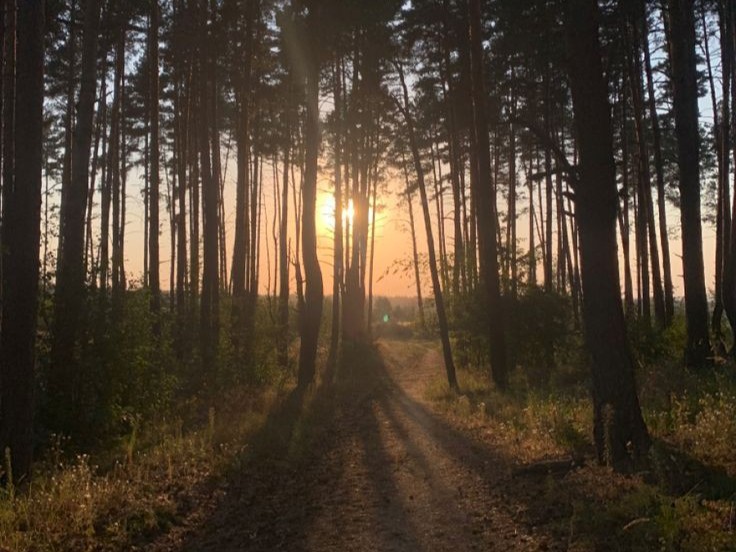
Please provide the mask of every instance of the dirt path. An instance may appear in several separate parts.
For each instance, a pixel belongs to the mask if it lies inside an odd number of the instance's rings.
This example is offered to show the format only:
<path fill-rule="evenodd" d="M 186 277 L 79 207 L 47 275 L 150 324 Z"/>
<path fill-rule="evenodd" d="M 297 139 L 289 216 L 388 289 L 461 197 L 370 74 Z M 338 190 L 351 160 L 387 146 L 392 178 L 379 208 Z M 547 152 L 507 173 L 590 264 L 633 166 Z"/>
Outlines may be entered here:
<path fill-rule="evenodd" d="M 150 548 L 157 551 L 211 550 L 216 551 L 255 550 L 323 551 L 332 550 L 378 551 L 553 550 L 565 548 L 550 536 L 533 527 L 534 487 L 518 485 L 508 477 L 511 464 L 503 455 L 454 427 L 431 409 L 422 396 L 427 383 L 441 371 L 441 358 L 435 348 L 411 342 L 387 342 L 379 345 L 380 356 L 368 366 L 369 375 L 359 390 L 348 393 L 325 409 L 330 418 L 327 430 L 312 441 L 308 452 L 297 462 L 289 462 L 287 449 L 261 463 L 244 468 L 237 481 L 218 491 L 211 502 L 185 524 Z M 290 436 L 299 434 L 299 424 L 292 424 Z"/>

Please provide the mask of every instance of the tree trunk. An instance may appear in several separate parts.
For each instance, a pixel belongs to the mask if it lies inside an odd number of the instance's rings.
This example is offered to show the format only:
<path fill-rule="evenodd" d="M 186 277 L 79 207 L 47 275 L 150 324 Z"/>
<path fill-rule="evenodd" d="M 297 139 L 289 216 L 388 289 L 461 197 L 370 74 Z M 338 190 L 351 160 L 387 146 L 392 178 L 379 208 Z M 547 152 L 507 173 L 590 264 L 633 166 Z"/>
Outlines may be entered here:
<path fill-rule="evenodd" d="M 528 263 L 528 278 L 527 285 L 534 288 L 537 284 L 537 278 L 536 273 L 537 265 L 535 235 L 535 216 L 534 193 L 534 181 L 531 176 L 533 160 L 532 152 L 530 147 L 529 156 L 529 168 L 526 180 L 527 184 L 529 200 L 528 230 L 529 240 Z"/>
<path fill-rule="evenodd" d="M 634 378 L 634 367 L 627 339 L 619 279 L 616 239 L 616 212 L 617 196 L 611 121 L 607 87 L 603 74 L 598 29 L 599 8 L 596 0 L 572 0 L 567 4 L 566 23 L 569 58 L 569 71 L 576 127 L 580 150 L 580 179 L 576 191 L 584 304 L 583 309 L 586 347 L 592 359 L 594 419 L 594 435 L 599 461 L 608 463 L 617 469 L 625 469 L 630 459 L 628 446 L 632 447 L 633 461 L 646 456 L 650 441 L 640 410 Z"/>
<path fill-rule="evenodd" d="M 548 144 L 544 152 L 545 188 L 545 205 L 546 209 L 543 234 L 544 238 L 544 290 L 549 293 L 553 290 L 554 265 L 553 264 L 553 248 L 552 229 L 553 225 L 552 202 L 552 191 L 553 187 L 552 168 L 552 153 Z M 546 69 L 544 80 L 545 95 L 544 104 L 544 117 L 545 131 L 547 136 L 552 136 L 551 110 L 550 100 L 549 68 Z"/>
<path fill-rule="evenodd" d="M 370 255 L 368 263 L 368 308 L 367 323 L 368 335 L 372 337 L 373 309 L 373 278 L 374 268 L 375 246 L 376 218 L 377 202 L 378 175 L 376 169 L 373 181 L 372 205 L 370 229 Z"/>
<path fill-rule="evenodd" d="M 427 329 L 424 313 L 424 309 L 420 273 L 419 261 L 416 236 L 412 192 L 409 181 L 407 165 L 402 152 L 402 163 L 405 179 L 405 188 L 406 200 L 408 205 L 410 228 L 412 243 L 413 265 L 416 288 L 418 313 L 420 328 L 423 332 Z"/>
<path fill-rule="evenodd" d="M 516 248 L 517 236 L 516 190 L 517 182 L 516 159 L 517 152 L 515 127 L 512 122 L 509 126 L 509 188 L 507 232 L 507 261 L 510 266 L 510 291 L 512 300 L 518 299 L 518 272 Z M 512 98 L 511 118 L 515 118 L 516 108 L 516 103 L 515 98 Z"/>
<path fill-rule="evenodd" d="M 647 146 L 644 125 L 644 97 L 642 80 L 641 45 L 637 19 L 633 17 L 631 23 L 633 38 L 631 42 L 629 70 L 629 82 L 631 90 L 639 158 L 639 174 L 640 206 L 642 214 L 642 224 L 646 229 L 646 233 L 642 236 L 645 246 L 648 238 L 648 245 L 651 261 L 653 294 L 655 319 L 660 328 L 666 326 L 666 315 L 665 298 L 659 262 L 659 254 L 651 189 L 651 180 L 649 150 Z"/>
<path fill-rule="evenodd" d="M 9 0 L 4 3 L 4 14 L 3 59 L 4 63 L 3 72 L 3 99 L 2 154 L 3 158 L 2 165 L 2 208 L 4 208 L 6 196 L 10 191 L 15 175 L 15 142 L 14 138 L 15 124 L 15 85 L 16 49 L 16 29 L 17 9 L 15 0 Z M 2 251 L 0 251 L 0 278 L 3 272 L 2 265 Z M 3 297 L 0 285 L 0 302 Z M 3 230 L 0 223 L 0 235 Z"/>
<path fill-rule="evenodd" d="M 707 363 L 711 351 L 708 330 L 708 308 L 704 274 L 701 216 L 699 149 L 700 140 L 698 114 L 697 63 L 695 48 L 694 0 L 668 0 L 670 31 L 669 41 L 671 62 L 673 98 L 679 167 L 683 262 L 683 271 L 687 332 L 687 344 L 685 354 L 685 362 L 688 367 L 700 367 Z"/>
<path fill-rule="evenodd" d="M 219 186 L 212 173 L 210 140 L 211 136 L 211 92 L 212 76 L 211 42 L 212 38 L 210 16 L 206 1 L 202 1 L 200 5 L 201 43 L 200 52 L 199 111 L 199 140 L 200 166 L 202 183 L 203 243 L 202 291 L 200 309 L 200 317 L 203 369 L 212 376 L 215 369 L 219 332 L 219 250 L 218 222 Z"/>
<path fill-rule="evenodd" d="M 653 147 L 657 191 L 658 219 L 663 267 L 666 323 L 669 325 L 674 315 L 674 294 L 668 232 L 666 214 L 666 203 L 664 177 L 664 164 L 662 154 L 660 125 L 657 111 L 649 47 L 649 37 L 647 19 L 644 13 L 642 38 L 647 84 L 647 98 L 649 114 L 652 125 Z"/>
<path fill-rule="evenodd" d="M 175 158 L 178 186 L 176 190 L 176 200 L 178 204 L 178 212 L 176 246 L 177 250 L 176 259 L 177 263 L 176 272 L 176 308 L 177 314 L 176 349 L 180 359 L 184 358 L 186 317 L 187 253 L 187 209 L 186 202 L 187 178 L 187 156 L 190 128 L 190 114 L 187 98 L 191 91 L 187 90 L 187 82 L 185 77 L 186 61 L 181 54 L 177 53 L 174 65 L 175 96 L 174 105 L 174 138 Z M 181 2 L 175 2 L 174 7 L 174 20 L 179 26 L 183 20 Z M 181 39 L 181 35 L 176 34 L 177 39 Z"/>
<path fill-rule="evenodd" d="M 302 192 L 303 201 L 302 222 L 302 251 L 306 282 L 303 309 L 301 313 L 300 326 L 301 343 L 299 352 L 298 385 L 302 390 L 314 382 L 316 371 L 316 359 L 323 305 L 323 280 L 318 258 L 316 224 L 316 207 L 318 164 L 320 144 L 319 95 L 320 63 L 318 52 L 317 37 L 309 37 L 307 46 L 306 83 L 305 171 Z M 318 17 L 315 5 L 310 4 L 306 22 L 307 28 L 315 28 Z"/>
<path fill-rule="evenodd" d="M 335 180 L 334 199 L 335 208 L 334 217 L 333 286 L 332 309 L 332 322 L 330 344 L 327 367 L 333 374 L 336 366 L 340 337 L 341 305 L 341 286 L 343 278 L 343 193 L 342 174 L 343 152 L 343 121 L 344 113 L 343 86 L 343 67 L 341 58 L 337 57 L 335 61 L 333 73 L 334 77 L 333 86 L 335 127 L 334 146 L 334 176 Z"/>
<path fill-rule="evenodd" d="M 23 121 L 14 128 L 14 179 L 4 182 L 2 257 L 4 270 L 3 277 L 2 329 L 0 337 L 0 357 L 2 364 L 0 372 L 0 449 L 10 456 L 14 480 L 20 481 L 30 474 L 33 448 L 33 401 L 35 381 L 35 347 L 37 322 L 42 173 L 44 69 L 44 2 L 40 0 L 25 0 L 17 6 L 15 97 L 14 107 L 17 121 Z M 6 3 L 11 20 L 16 10 L 11 1 Z M 78 260 L 81 267 L 81 253 Z"/>
<path fill-rule="evenodd" d="M 429 265 L 434 295 L 444 359 L 445 367 L 449 385 L 452 390 L 457 392 L 459 388 L 457 380 L 455 367 L 452 355 L 446 311 L 439 275 L 434 242 L 429 203 L 427 195 L 423 168 L 415 131 L 414 121 L 410 109 L 409 97 L 402 67 L 398 65 L 399 76 L 403 92 L 403 106 L 398 105 L 404 116 L 417 178 L 423 212 L 428 249 Z"/>
<path fill-rule="evenodd" d="M 71 178 L 73 139 L 73 133 L 76 93 L 76 62 L 77 58 L 76 49 L 77 37 L 75 21 L 76 13 L 76 1 L 73 0 L 69 10 L 69 16 L 67 48 L 67 72 L 66 111 L 64 118 L 64 151 L 62 169 L 62 193 L 58 219 L 62 221 L 66 219 L 65 212 L 67 201 L 65 194 L 71 190 Z M 59 232 L 57 258 L 61 258 L 63 247 L 63 232 Z"/>
<path fill-rule="evenodd" d="M 125 65 L 125 31 L 121 28 L 118 33 L 115 57 L 114 86 L 114 95 L 110 135 L 110 148 L 108 165 L 112 210 L 112 257 L 111 261 L 112 291 L 112 320 L 116 323 L 122 311 L 121 263 L 120 236 L 122 226 L 121 221 L 121 189 L 122 185 L 121 172 L 122 128 L 123 90 L 124 82 L 123 77 Z"/>
<path fill-rule="evenodd" d="M 489 319 L 488 324 L 492 378 L 499 388 L 504 389 L 508 384 L 504 315 L 500 292 L 497 247 L 496 225 L 497 216 L 490 173 L 490 153 L 485 104 L 486 100 L 483 77 L 481 22 L 480 0 L 469 0 L 470 37 L 474 132 L 476 139 L 476 161 L 478 168 L 478 179 L 472 193 L 478 228 L 478 234 L 481 288 L 488 306 Z"/>
<path fill-rule="evenodd" d="M 149 272 L 148 283 L 150 294 L 150 308 L 153 319 L 153 333 L 157 338 L 161 332 L 160 323 L 161 296 L 160 291 L 159 220 L 160 156 L 159 141 L 160 137 L 159 126 L 159 0 L 150 0 L 150 16 L 148 45 L 149 65 L 149 106 L 151 139 L 150 143 L 149 226 L 148 238 L 149 242 Z"/>
<path fill-rule="evenodd" d="M 633 316 L 635 310 L 634 303 L 630 256 L 629 192 L 629 155 L 627 127 L 627 98 L 625 85 L 623 84 L 621 94 L 621 123 L 622 177 L 622 201 L 618 202 L 619 210 L 619 223 L 624 264 L 624 304 L 627 317 Z"/>
<path fill-rule="evenodd" d="M 86 0 L 84 17 L 81 80 L 77 121 L 74 133 L 72 160 L 71 188 L 67 194 L 66 220 L 61 223 L 64 234 L 63 250 L 57 264 L 57 275 L 55 295 L 54 328 L 51 357 L 53 367 L 49 373 L 48 394 L 50 401 L 50 411 L 57 429 L 70 430 L 78 420 L 76 409 L 82 406 L 73 403 L 81 374 L 75 368 L 75 351 L 81 328 L 85 297 L 84 248 L 85 220 L 89 174 L 89 161 L 92 137 L 96 82 L 98 31 L 100 16 L 100 4 L 98 0 Z M 24 147 L 33 150 L 36 145 L 22 145 L 16 140 L 16 148 Z M 25 11 L 36 2 L 23 2 Z M 23 153 L 17 152 L 16 159 L 22 157 Z M 25 170 L 16 164 L 16 171 Z M 22 94 L 19 86 L 16 93 Z M 24 97 L 21 102 L 29 100 Z"/>

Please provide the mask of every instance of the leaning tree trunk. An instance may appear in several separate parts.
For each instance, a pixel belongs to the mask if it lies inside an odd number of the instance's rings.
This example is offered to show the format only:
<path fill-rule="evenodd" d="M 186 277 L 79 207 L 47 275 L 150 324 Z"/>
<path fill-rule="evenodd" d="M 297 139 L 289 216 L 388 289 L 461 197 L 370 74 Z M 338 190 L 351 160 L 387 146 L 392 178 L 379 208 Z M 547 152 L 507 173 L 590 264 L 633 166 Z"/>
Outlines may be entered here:
<path fill-rule="evenodd" d="M 410 110 L 409 96 L 402 68 L 399 64 L 398 70 L 403 93 L 403 105 L 397 103 L 405 119 L 410 146 L 417 178 L 418 187 L 420 194 L 424 219 L 428 250 L 429 265 L 434 295 L 447 378 L 450 388 L 455 391 L 459 389 L 449 336 L 449 329 L 439 274 L 434 242 L 429 203 L 427 195 L 423 167 L 415 130 L 414 120 Z"/>
<path fill-rule="evenodd" d="M 40 0 L 25 0 L 17 6 L 15 96 L 15 115 L 22 123 L 15 126 L 13 139 L 15 144 L 14 179 L 4 182 L 2 257 L 4 268 L 2 286 L 4 300 L 2 304 L 2 331 L 0 336 L 0 451 L 9 451 L 13 478 L 17 481 L 26 477 L 30 472 L 33 448 L 33 401 L 35 381 L 35 354 L 39 277 L 39 261 L 42 183 L 44 22 L 44 2 Z"/>
<path fill-rule="evenodd" d="M 634 366 L 627 339 L 619 279 L 616 238 L 617 190 L 613 150 L 612 127 L 607 86 L 603 73 L 598 30 L 599 7 L 596 0 L 571 0 L 567 5 L 566 24 L 569 53 L 569 74 L 580 154 L 580 180 L 576 185 L 577 213 L 580 237 L 580 257 L 584 298 L 583 309 L 586 347 L 592 359 L 592 368 L 595 442 L 599 460 L 621 470 L 630 462 L 629 449 L 631 445 L 634 461 L 647 454 L 650 441 L 640 410 L 634 378 Z"/>

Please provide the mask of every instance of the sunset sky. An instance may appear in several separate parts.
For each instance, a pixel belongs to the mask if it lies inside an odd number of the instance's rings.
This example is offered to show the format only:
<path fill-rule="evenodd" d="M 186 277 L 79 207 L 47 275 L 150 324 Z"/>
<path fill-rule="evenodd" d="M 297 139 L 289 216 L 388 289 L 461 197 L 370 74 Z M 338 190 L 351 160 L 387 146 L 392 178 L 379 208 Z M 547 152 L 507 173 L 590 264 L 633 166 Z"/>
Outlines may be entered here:
<path fill-rule="evenodd" d="M 389 174 L 379 189 L 376 223 L 374 282 L 374 294 L 390 296 L 415 296 L 415 287 L 412 274 L 394 270 L 397 262 L 411 259 L 411 245 L 407 204 L 398 197 L 404 187 L 403 175 Z M 333 184 L 331 172 L 323 169 L 320 173 L 317 213 L 320 261 L 322 268 L 326 295 L 331 295 L 334 216 Z M 143 181 L 132 171 L 129 176 L 128 217 L 126 232 L 126 270 L 130 280 L 140 280 L 143 268 L 143 202 L 135 183 Z M 268 291 L 269 272 L 272 283 L 274 278 L 273 203 L 273 168 L 265 164 L 264 173 L 261 262 L 261 294 Z M 682 294 L 681 243 L 679 237 L 679 212 L 674 206 L 668 206 L 668 213 L 675 294 Z M 231 254 L 235 211 L 235 165 L 231 154 L 226 172 L 225 197 L 228 249 L 228 258 Z M 162 213 L 160 245 L 161 249 L 161 283 L 163 289 L 169 289 L 170 247 L 168 216 Z M 706 284 L 712 291 L 715 239 L 715 229 L 711 224 L 703 223 L 703 232 Z M 518 208 L 523 210 L 517 222 L 519 246 L 524 251 L 528 246 L 528 196 L 521 184 L 518 189 Z M 414 211 L 420 254 L 426 252 L 426 239 L 418 194 L 414 194 Z M 452 242 L 452 200 L 449 191 L 445 193 L 446 228 L 449 250 Z M 295 249 L 293 198 L 290 198 L 289 223 L 292 257 Z M 499 210 L 503 213 L 507 207 L 503 195 L 499 192 L 498 199 Z M 423 291 L 429 295 L 429 274 L 423 274 Z M 433 224 L 436 224 L 435 209 L 431 206 Z M 632 238 L 632 264 L 635 243 Z M 537 272 L 541 279 L 542 269 Z"/>

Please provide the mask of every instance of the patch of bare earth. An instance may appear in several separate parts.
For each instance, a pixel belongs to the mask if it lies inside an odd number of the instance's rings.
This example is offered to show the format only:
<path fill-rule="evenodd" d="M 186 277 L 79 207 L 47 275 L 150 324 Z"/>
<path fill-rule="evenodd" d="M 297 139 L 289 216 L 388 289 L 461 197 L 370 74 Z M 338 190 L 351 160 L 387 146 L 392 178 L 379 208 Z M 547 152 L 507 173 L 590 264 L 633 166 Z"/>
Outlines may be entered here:
<path fill-rule="evenodd" d="M 376 360 L 363 369 L 370 371 L 362 388 L 327 400 L 325 430 L 314 436 L 305 454 L 291 461 L 288 447 L 245 463 L 228 487 L 219 489 L 187 518 L 187 522 L 149 547 L 153 551 L 206 551 L 265 550 L 316 551 L 342 550 L 369 551 L 562 550 L 567 548 L 560 537 L 545 531 L 545 516 L 556 517 L 562 513 L 541 511 L 536 496 L 544 491 L 544 479 L 519 481 L 511 477 L 512 460 L 436 412 L 423 398 L 425 387 L 442 369 L 441 358 L 435 348 L 411 342 L 381 342 Z"/>

